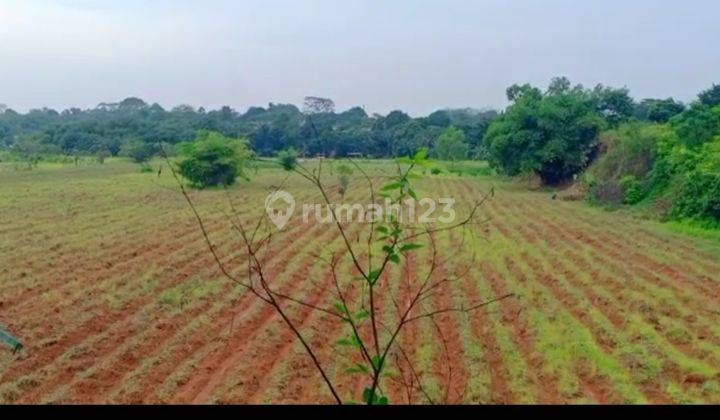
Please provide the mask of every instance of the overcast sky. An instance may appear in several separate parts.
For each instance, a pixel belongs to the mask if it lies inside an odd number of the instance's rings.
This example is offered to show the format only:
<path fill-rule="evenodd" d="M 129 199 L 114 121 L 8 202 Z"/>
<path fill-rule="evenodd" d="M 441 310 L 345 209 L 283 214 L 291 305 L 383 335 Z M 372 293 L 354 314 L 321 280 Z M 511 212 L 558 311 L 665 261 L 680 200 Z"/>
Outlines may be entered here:
<path fill-rule="evenodd" d="M 169 108 L 182 102 L 211 109 L 227 104 L 243 112 L 248 106 L 279 102 L 300 103 L 305 95 L 333 97 L 340 110 L 358 104 L 371 113 L 402 109 L 416 115 L 447 107 L 504 107 L 506 86 L 527 81 L 544 87 L 553 75 L 564 75 L 589 87 L 600 82 L 614 86 L 627 86 L 635 97 L 675 97 L 688 101 L 713 82 L 720 82 L 720 1 L 638 0 L 483 0 L 329 0 L 325 1 L 225 0 L 0 0 L 0 101 L 19 111 L 45 106 L 61 109 L 73 106 L 84 108 L 134 95 Z"/>

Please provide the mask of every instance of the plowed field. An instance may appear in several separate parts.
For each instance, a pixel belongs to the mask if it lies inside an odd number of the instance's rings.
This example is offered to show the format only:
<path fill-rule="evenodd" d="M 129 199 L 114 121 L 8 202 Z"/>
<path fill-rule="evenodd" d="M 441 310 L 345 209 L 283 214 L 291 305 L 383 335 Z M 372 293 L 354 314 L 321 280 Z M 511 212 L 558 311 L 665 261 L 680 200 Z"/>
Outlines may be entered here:
<path fill-rule="evenodd" d="M 0 402 L 21 403 L 41 402 L 196 403 L 333 402 L 317 373 L 273 309 L 221 277 L 192 215 L 168 174 L 141 174 L 133 164 L 113 162 L 103 165 L 50 167 L 25 172 L 0 167 L 0 320 L 26 347 L 18 356 L 0 347 Z M 459 305 L 510 293 L 517 295 L 469 315 L 450 313 L 437 317 L 438 329 L 428 320 L 415 323 L 399 338 L 423 374 L 426 391 L 437 401 L 473 403 L 598 403 L 720 402 L 720 245 L 625 215 L 594 209 L 583 203 L 566 203 L 492 178 L 429 176 L 416 181 L 420 191 L 468 202 L 495 184 L 495 197 L 481 208 L 486 224 L 474 227 L 476 236 L 452 232 L 442 237 L 441 253 L 460 246 L 477 248 L 476 260 L 456 263 L 470 265 L 470 274 L 427 304 L 436 306 Z M 304 223 L 296 217 L 274 242 L 269 262 L 271 282 L 282 291 L 318 305 L 331 306 L 334 298 L 327 266 L 313 255 L 320 249 L 341 249 L 340 237 L 330 225 Z M 258 214 L 269 189 L 284 180 L 281 172 L 262 168 L 250 181 L 228 190 L 192 191 L 222 257 L 235 272 L 242 274 L 244 255 L 226 216 L 230 199 L 241 214 Z M 342 325 L 302 306 L 289 311 L 316 347 L 345 398 L 358 400 L 361 387 L 357 380 L 345 374 L 346 361 L 331 343 L 343 336 Z M 317 195 L 304 180 L 291 178 L 286 188 L 300 201 L 313 201 Z M 388 384 L 390 402 L 426 401 Z M 396 270 L 422 270 L 427 256 L 421 250 Z M 347 194 L 345 202 L 366 200 L 359 185 Z M 391 312 L 391 301 L 380 302 Z"/>

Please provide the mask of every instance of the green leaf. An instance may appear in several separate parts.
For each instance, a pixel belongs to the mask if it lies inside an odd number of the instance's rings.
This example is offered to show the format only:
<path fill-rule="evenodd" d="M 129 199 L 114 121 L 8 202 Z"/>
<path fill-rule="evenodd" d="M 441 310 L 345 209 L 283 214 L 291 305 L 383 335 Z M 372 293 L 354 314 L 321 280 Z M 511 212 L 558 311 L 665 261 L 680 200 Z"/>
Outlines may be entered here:
<path fill-rule="evenodd" d="M 380 363 L 381 365 L 381 360 L 379 356 L 377 355 L 376 355 L 371 358 L 372 363 L 375 368 L 375 369 L 380 370 L 381 368 Z"/>
<path fill-rule="evenodd" d="M 352 346 L 353 344 L 349 337 L 345 337 L 347 338 L 343 338 L 336 341 L 335 344 L 339 346 Z"/>
<path fill-rule="evenodd" d="M 390 245 L 384 245 L 382 248 L 382 249 L 385 253 L 392 254 L 394 251 L 393 247 Z"/>
<path fill-rule="evenodd" d="M 416 193 L 412 188 L 408 188 L 408 193 L 412 198 L 417 199 L 417 197 Z"/>
<path fill-rule="evenodd" d="M 362 395 L 363 399 L 364 402 L 368 403 L 372 400 L 374 400 L 372 393 L 373 395 L 373 393 L 370 388 L 365 388 Z"/>
<path fill-rule="evenodd" d="M 414 243 L 406 243 L 402 245 L 401 245 L 399 249 L 400 252 L 406 252 L 415 249 L 422 248 L 423 246 L 422 244 Z"/>
<path fill-rule="evenodd" d="M 363 391 L 363 399 L 365 403 L 369 403 L 381 405 L 387 405 L 389 401 L 387 397 L 383 396 L 378 396 L 377 392 L 372 391 L 370 388 L 365 388 Z"/>
<path fill-rule="evenodd" d="M 380 269 L 372 269 L 368 274 L 368 281 L 372 283 L 376 282 L 380 275 Z"/>
<path fill-rule="evenodd" d="M 388 191 L 401 188 L 403 185 L 403 183 L 401 182 L 395 182 L 384 185 L 381 189 L 381 191 Z"/>
<path fill-rule="evenodd" d="M 355 365 L 347 369 L 346 368 L 346 373 L 352 374 L 363 373 L 369 373 L 369 369 L 364 365 L 359 363 Z"/>
<path fill-rule="evenodd" d="M 421 148 L 416 151 L 416 152 L 412 158 L 412 161 L 417 163 L 426 160 L 428 150 L 426 149 L 428 148 Z"/>
<path fill-rule="evenodd" d="M 370 314 L 368 310 L 366 309 L 362 309 L 355 313 L 355 319 L 360 320 L 367 318 Z"/>
<path fill-rule="evenodd" d="M 383 225 L 377 225 L 376 228 L 377 231 L 382 233 L 387 234 L 389 231 L 388 227 Z"/>
<path fill-rule="evenodd" d="M 398 254 L 394 253 L 388 256 L 388 259 L 396 264 L 400 262 L 400 258 Z"/>
<path fill-rule="evenodd" d="M 349 311 L 347 307 L 341 302 L 336 302 L 334 305 L 335 308 L 341 313 L 345 314 L 349 314 Z"/>

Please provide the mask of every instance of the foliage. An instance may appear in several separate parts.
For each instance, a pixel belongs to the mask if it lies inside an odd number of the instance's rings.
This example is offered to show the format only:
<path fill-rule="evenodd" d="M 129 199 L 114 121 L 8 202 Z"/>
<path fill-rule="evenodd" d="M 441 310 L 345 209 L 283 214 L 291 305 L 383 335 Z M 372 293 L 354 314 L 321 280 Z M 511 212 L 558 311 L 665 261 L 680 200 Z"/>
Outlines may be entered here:
<path fill-rule="evenodd" d="M 676 101 L 672 98 L 665 99 L 645 99 L 635 106 L 634 116 L 641 120 L 645 120 L 658 123 L 664 123 L 668 121 L 673 117 L 681 113 L 685 110 L 685 106 L 683 103 Z"/>
<path fill-rule="evenodd" d="M 454 126 L 448 126 L 440 135 L 436 140 L 433 152 L 437 159 L 454 161 L 466 158 L 468 153 L 469 148 L 466 142 L 465 135 L 461 130 Z"/>
<path fill-rule="evenodd" d="M 298 155 L 297 151 L 293 148 L 289 148 L 278 153 L 278 160 L 281 166 L 286 170 L 292 170 L 297 166 Z"/>
<path fill-rule="evenodd" d="M 700 103 L 694 103 L 688 110 L 672 119 L 671 123 L 675 130 L 681 142 L 690 147 L 696 147 L 710 140 L 720 129 L 720 106 L 711 107 Z"/>
<path fill-rule="evenodd" d="M 350 177 L 353 172 L 352 168 L 348 165 L 342 164 L 337 167 L 339 185 L 338 190 L 341 196 L 344 196 L 349 186 L 350 181 Z"/>
<path fill-rule="evenodd" d="M 671 209 L 671 214 L 678 218 L 694 218 L 720 221 L 720 132 L 712 142 L 708 142 L 696 150 L 684 154 L 686 161 L 681 165 L 674 166 L 676 168 L 674 183 L 671 190 L 676 196 Z M 675 154 L 682 149 L 674 149 Z M 672 155 L 668 158 L 672 160 Z"/>
<path fill-rule="evenodd" d="M 95 154 L 96 161 L 101 164 L 104 164 L 106 159 L 110 156 L 111 156 L 111 153 L 106 149 L 100 149 L 102 150 L 98 150 Z"/>
<path fill-rule="evenodd" d="M 638 179 L 633 175 L 628 175 L 621 177 L 618 183 L 624 194 L 623 199 L 624 204 L 635 204 L 639 202 L 643 197 L 642 185 Z"/>
<path fill-rule="evenodd" d="M 491 165 L 503 173 L 513 175 L 529 172 L 537 173 L 545 183 L 554 184 L 569 178 L 584 169 L 597 145 L 597 137 L 605 123 L 598 110 L 595 94 L 578 86 L 570 89 L 566 83 L 555 81 L 545 93 L 529 85 L 508 87 L 508 98 L 513 101 L 504 114 L 490 124 L 484 140 L 489 152 Z"/>
<path fill-rule="evenodd" d="M 603 133 L 600 140 L 604 152 L 591 167 L 588 171 L 596 183 L 587 186 L 593 199 L 602 203 L 615 203 L 631 201 L 630 205 L 638 202 L 649 193 L 653 186 L 649 176 L 656 163 L 658 143 L 672 141 L 674 134 L 668 126 L 636 122 L 622 124 L 616 129 Z"/>
<path fill-rule="evenodd" d="M 121 154 L 130 158 L 134 163 L 143 163 L 148 161 L 154 156 L 156 149 L 154 145 L 135 140 L 128 140 L 122 145 Z"/>
<path fill-rule="evenodd" d="M 666 216 L 676 219 L 693 219 L 717 224 L 720 219 L 720 105 L 712 106 L 714 92 L 718 89 L 715 85 L 699 95 L 699 99 L 682 112 L 670 118 L 666 124 L 643 122 L 626 123 L 602 135 L 602 142 L 605 152 L 592 166 L 585 177 L 591 193 L 591 199 L 603 203 L 615 203 L 636 204 L 646 200 L 664 204 L 660 208 Z M 660 101 L 644 101 L 645 105 L 672 108 L 675 113 L 679 108 L 673 100 Z M 655 120 L 666 120 L 664 116 Z"/>
<path fill-rule="evenodd" d="M 116 103 L 103 103 L 94 108 L 83 110 L 72 108 L 60 112 L 45 108 L 21 114 L 10 109 L 0 112 L 0 148 L 13 146 L 23 135 L 34 135 L 43 143 L 57 148 L 56 153 L 73 154 L 94 154 L 99 150 L 107 150 L 114 156 L 119 154 L 125 141 L 130 138 L 148 144 L 164 143 L 170 145 L 192 139 L 199 130 L 215 131 L 232 138 L 247 137 L 255 153 L 262 156 L 275 156 L 279 151 L 292 147 L 305 156 L 319 155 L 341 157 L 354 153 L 377 157 L 392 157 L 413 154 L 419 147 L 430 147 L 443 129 L 452 124 L 464 132 L 472 157 L 483 157 L 484 149 L 481 140 L 490 121 L 496 116 L 497 112 L 468 109 L 447 109 L 435 112 L 426 117 L 412 118 L 398 109 L 386 115 L 368 115 L 360 106 L 337 112 L 332 99 L 307 97 L 302 110 L 291 104 L 270 104 L 266 107 L 251 107 L 243 114 L 226 106 L 216 110 L 196 109 L 188 105 L 180 105 L 167 111 L 157 104 L 148 104 L 138 98 L 129 98 Z"/>
<path fill-rule="evenodd" d="M 711 88 L 701 92 L 698 96 L 700 103 L 706 106 L 712 107 L 720 105 L 720 85 L 714 83 Z"/>
<path fill-rule="evenodd" d="M 219 133 L 203 131 L 198 134 L 194 142 L 185 144 L 180 150 L 186 157 L 178 166 L 180 174 L 190 181 L 195 186 L 201 188 L 218 185 L 232 185 L 238 176 L 245 178 L 244 165 L 251 156 L 246 140 L 238 138 L 234 139 L 226 137 Z"/>

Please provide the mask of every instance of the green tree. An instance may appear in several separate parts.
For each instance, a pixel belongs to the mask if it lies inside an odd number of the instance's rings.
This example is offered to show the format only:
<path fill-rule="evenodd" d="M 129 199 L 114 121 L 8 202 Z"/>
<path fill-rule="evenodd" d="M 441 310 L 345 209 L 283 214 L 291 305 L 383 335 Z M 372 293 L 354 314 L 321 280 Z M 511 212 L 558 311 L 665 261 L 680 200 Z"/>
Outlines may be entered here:
<path fill-rule="evenodd" d="M 591 95 L 596 104 L 596 109 L 605 119 L 611 126 L 616 126 L 620 123 L 627 120 L 633 114 L 635 107 L 634 100 L 630 97 L 628 88 L 616 89 L 599 84 L 592 90 Z"/>
<path fill-rule="evenodd" d="M 491 123 L 484 138 L 484 142 L 487 148 L 491 165 L 503 173 L 514 175 L 527 172 L 533 172 L 539 175 L 545 183 L 553 184 L 569 178 L 587 166 L 592 153 L 596 149 L 598 135 L 605 124 L 597 110 L 597 103 L 593 94 L 578 86 L 572 89 L 565 87 L 565 83 L 557 83 L 553 89 L 543 93 L 538 89 L 528 85 L 520 86 L 515 85 L 508 88 L 508 96 L 513 102 L 502 115 Z"/>
<path fill-rule="evenodd" d="M 468 145 L 466 142 L 464 132 L 454 126 L 449 126 L 444 130 L 436 140 L 433 151 L 437 159 L 454 161 L 466 158 L 468 153 Z"/>
<path fill-rule="evenodd" d="M 155 147 L 153 145 L 134 139 L 126 140 L 121 150 L 121 154 L 130 158 L 133 162 L 142 164 L 150 160 L 154 155 L 156 151 Z"/>
<path fill-rule="evenodd" d="M 714 84 L 713 83 L 712 87 L 702 92 L 698 96 L 700 102 L 704 105 L 712 107 L 720 104 L 720 85 Z"/>
<path fill-rule="evenodd" d="M 673 117 L 681 113 L 685 110 L 685 106 L 683 103 L 676 101 L 672 98 L 668 98 L 666 99 L 644 99 L 638 106 L 636 110 L 636 116 L 642 119 L 648 120 L 653 122 L 664 123 L 668 121 Z"/>
<path fill-rule="evenodd" d="M 681 141 L 688 146 L 698 146 L 712 139 L 720 130 L 720 106 L 711 107 L 700 103 L 694 103 L 687 111 L 671 119 L 671 124 L 675 129 Z"/>

